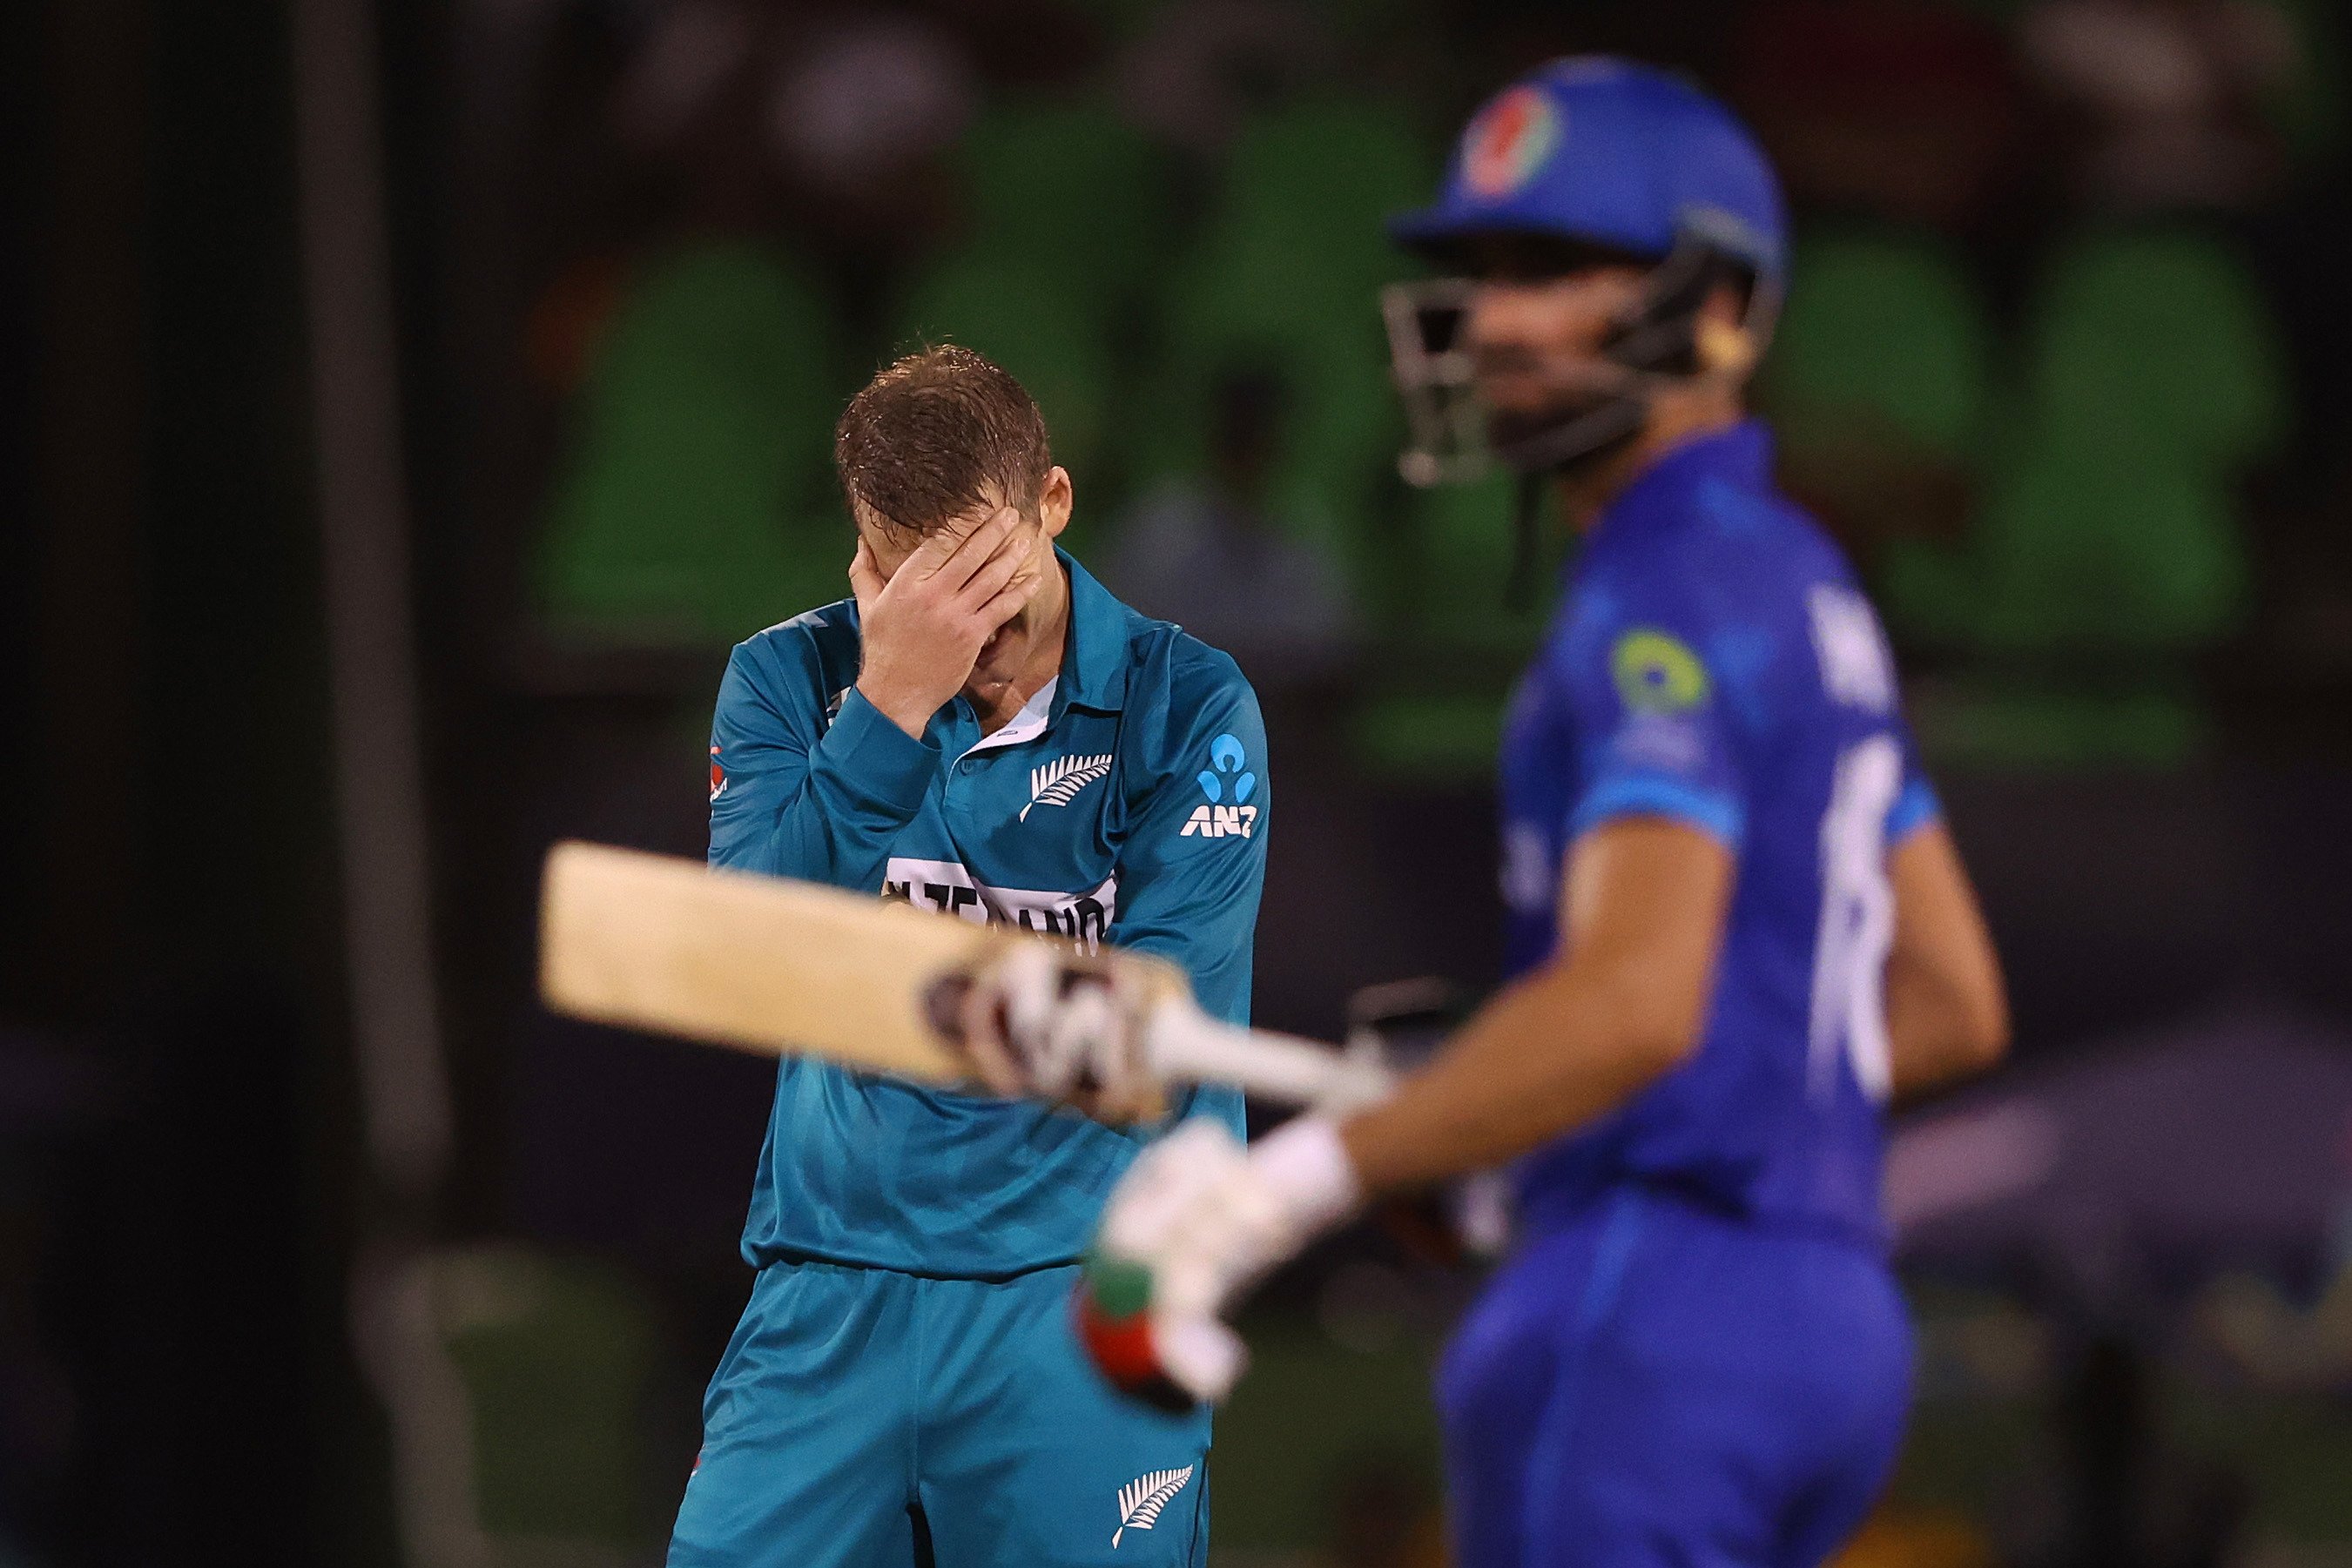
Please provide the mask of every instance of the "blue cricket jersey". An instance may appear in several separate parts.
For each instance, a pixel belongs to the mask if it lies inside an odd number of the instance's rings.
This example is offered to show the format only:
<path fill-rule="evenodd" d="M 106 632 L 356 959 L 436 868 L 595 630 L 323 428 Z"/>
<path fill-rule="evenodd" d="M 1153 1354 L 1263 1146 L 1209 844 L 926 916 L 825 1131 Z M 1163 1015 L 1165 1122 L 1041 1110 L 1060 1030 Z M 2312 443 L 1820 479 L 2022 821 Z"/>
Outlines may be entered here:
<path fill-rule="evenodd" d="M 1916 765 L 1884 635 L 1843 556 L 1817 525 L 1771 487 L 1767 430 L 1753 421 L 1674 450 L 1619 496 L 1589 535 L 1560 611 L 1512 704 L 1502 759 L 1503 889 L 1509 915 L 1507 968 L 1514 976 L 1544 962 L 1559 941 L 1555 906 L 1565 851 L 1579 835 L 1614 818 L 1652 815 L 1684 822 L 1720 841 L 1737 858 L 1737 874 L 1701 1042 L 1691 1059 L 1610 1116 L 1525 1158 L 1517 1170 L 1524 1219 L 1538 1231 L 1565 1220 L 1605 1187 L 1628 1179 L 1674 1186 L 1738 1213 L 1881 1241 L 1882 1109 L 1890 1083 L 1881 985 L 1895 910 L 1885 859 L 1894 844 L 1937 816 L 1936 799 Z"/>
<path fill-rule="evenodd" d="M 1070 588 L 1068 638 L 1061 673 L 1007 725 L 983 737 L 970 702 L 958 695 L 934 716 L 919 742 L 855 692 L 861 652 L 856 603 L 844 600 L 760 633 L 735 648 L 719 698 L 712 737 L 711 862 L 929 904 L 959 916 L 1160 953 L 1182 966 L 1210 1014 L 1246 1024 L 1269 797 L 1262 723 L 1255 695 L 1231 657 L 1125 607 L 1064 554 Z M 790 1057 L 783 1061 L 741 1247 L 750 1263 L 813 1259 L 945 1277 L 991 1279 L 1073 1261 L 1084 1253 L 1108 1188 L 1156 1128 L 1116 1129 L 1035 1103 L 964 1095 Z M 1203 1088 L 1177 1112 L 1217 1113 L 1241 1134 L 1240 1093 Z"/>

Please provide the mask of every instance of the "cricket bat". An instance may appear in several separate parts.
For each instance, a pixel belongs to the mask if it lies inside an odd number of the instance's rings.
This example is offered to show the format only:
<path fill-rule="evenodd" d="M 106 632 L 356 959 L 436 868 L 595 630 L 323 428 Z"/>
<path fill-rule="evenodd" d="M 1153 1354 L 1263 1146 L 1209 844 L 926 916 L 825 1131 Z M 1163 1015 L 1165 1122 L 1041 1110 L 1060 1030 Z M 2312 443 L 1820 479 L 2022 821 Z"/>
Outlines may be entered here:
<path fill-rule="evenodd" d="M 566 1015 L 771 1055 L 810 1054 L 856 1069 L 947 1087 L 972 1078 L 954 1039 L 957 1005 L 971 981 L 1012 944 L 1050 939 L 800 881 L 709 869 L 700 862 L 570 841 L 550 851 L 542 885 L 540 985 L 548 1007 Z M 1156 956 L 1109 949 L 1087 956 L 1062 944 L 1068 963 L 1113 969 L 1143 1002 L 1146 1061 L 1160 1082 L 1229 1082 L 1267 1098 L 1339 1112 L 1385 1096 L 1392 1078 L 1377 1061 L 1305 1040 L 1227 1025 L 1202 1012 L 1180 967 Z"/>

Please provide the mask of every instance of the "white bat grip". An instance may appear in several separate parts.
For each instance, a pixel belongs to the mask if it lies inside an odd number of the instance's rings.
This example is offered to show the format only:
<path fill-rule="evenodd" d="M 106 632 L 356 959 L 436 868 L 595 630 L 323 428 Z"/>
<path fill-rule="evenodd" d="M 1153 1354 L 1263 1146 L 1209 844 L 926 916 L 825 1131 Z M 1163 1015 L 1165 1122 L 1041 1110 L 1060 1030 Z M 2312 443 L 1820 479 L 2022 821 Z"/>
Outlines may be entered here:
<path fill-rule="evenodd" d="M 1154 1073 L 1162 1080 L 1232 1083 L 1253 1094 L 1329 1113 L 1343 1113 L 1385 1099 L 1394 1087 L 1394 1075 L 1378 1064 L 1303 1039 L 1227 1025 L 1210 1018 L 1187 998 L 1169 998 L 1156 1005 L 1146 1030 L 1146 1052 Z"/>

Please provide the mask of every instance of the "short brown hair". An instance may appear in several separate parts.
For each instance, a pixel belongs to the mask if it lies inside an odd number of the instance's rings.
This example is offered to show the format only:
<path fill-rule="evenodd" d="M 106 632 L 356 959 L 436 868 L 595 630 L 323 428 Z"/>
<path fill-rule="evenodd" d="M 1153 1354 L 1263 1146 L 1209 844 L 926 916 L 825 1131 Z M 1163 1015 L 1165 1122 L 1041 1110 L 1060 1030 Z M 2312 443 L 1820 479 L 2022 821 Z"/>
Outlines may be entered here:
<path fill-rule="evenodd" d="M 852 515 L 893 529 L 925 535 L 992 500 L 1033 517 L 1052 461 L 1045 425 L 1033 399 L 1012 375 L 971 349 L 942 344 L 900 358 L 879 372 L 850 402 L 836 426 L 834 455 Z"/>

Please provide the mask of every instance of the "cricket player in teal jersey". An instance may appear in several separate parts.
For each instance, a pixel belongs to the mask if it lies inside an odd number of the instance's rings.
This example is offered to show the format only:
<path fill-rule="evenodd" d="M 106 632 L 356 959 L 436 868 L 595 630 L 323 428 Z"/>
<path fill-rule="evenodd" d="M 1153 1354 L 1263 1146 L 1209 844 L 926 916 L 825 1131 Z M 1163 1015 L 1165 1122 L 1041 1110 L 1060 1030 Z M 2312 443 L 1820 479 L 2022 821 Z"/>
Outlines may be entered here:
<path fill-rule="evenodd" d="M 1160 953 L 1183 966 L 1211 1014 L 1245 1023 L 1270 793 L 1259 707 L 1233 659 L 1118 602 L 1054 543 L 1072 515 L 1072 489 L 1034 403 L 1011 376 L 976 353 L 939 347 L 892 364 L 853 401 L 836 433 L 836 459 L 859 538 L 847 598 L 759 633 L 735 649 L 718 703 L 712 739 L 711 863 L 812 880 L 955 914 Z M 940 1091 L 788 1057 L 782 1064 L 741 1249 L 758 1273 L 750 1302 L 708 1392 L 704 1447 L 675 1525 L 671 1568 L 1202 1563 L 1206 1549 L 1206 1411 L 1168 1416 L 1119 1397 L 1074 1344 L 1066 1301 L 1106 1194 L 1142 1145 L 1180 1117 L 1207 1113 L 1241 1131 L 1237 1092 L 1198 1090 L 1160 1122 L 1125 1127 L 1039 1101 Z M 1108 1061 L 1093 1086 L 1118 1099 Z"/>

